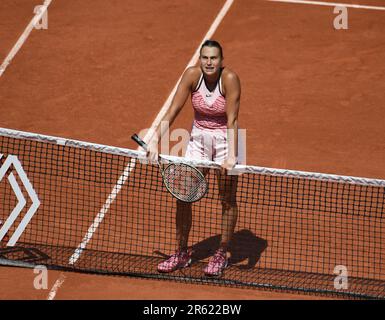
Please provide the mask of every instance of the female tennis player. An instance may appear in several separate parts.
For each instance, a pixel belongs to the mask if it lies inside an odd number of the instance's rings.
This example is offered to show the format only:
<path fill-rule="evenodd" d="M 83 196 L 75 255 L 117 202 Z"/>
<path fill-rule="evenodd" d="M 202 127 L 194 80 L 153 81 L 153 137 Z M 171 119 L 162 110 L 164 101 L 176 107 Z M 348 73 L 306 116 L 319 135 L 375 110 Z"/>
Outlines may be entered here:
<path fill-rule="evenodd" d="M 217 41 L 207 40 L 203 44 L 200 50 L 200 66 L 189 67 L 184 73 L 168 111 L 162 120 L 167 122 L 171 125 L 185 104 L 190 93 L 195 115 L 189 143 L 186 152 L 185 157 L 193 159 L 214 161 L 221 164 L 222 170 L 217 173 L 218 184 L 222 207 L 222 233 L 220 247 L 210 259 L 203 272 L 208 276 L 220 276 L 228 263 L 228 246 L 233 234 L 237 219 L 238 211 L 236 200 L 237 176 L 228 174 L 227 170 L 231 170 L 237 162 L 238 152 L 238 115 L 241 91 L 239 78 L 232 70 L 222 67 L 223 55 L 221 46 Z M 176 224 L 176 236 L 178 247 L 175 253 L 158 265 L 158 271 L 168 273 L 189 266 L 191 262 L 191 254 L 188 250 L 188 238 L 192 222 L 192 210 L 191 203 L 177 201 Z M 148 144 L 147 157 L 154 162 L 158 157 L 158 141 L 166 131 L 164 126 L 160 126 Z"/>

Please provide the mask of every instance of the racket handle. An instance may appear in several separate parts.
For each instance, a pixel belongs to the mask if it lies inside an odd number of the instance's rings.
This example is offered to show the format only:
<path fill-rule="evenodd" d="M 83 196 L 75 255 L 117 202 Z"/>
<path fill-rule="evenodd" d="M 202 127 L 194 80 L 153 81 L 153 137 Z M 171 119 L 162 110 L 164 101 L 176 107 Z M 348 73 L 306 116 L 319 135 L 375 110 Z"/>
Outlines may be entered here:
<path fill-rule="evenodd" d="M 147 149 L 147 144 L 136 134 L 135 134 L 131 136 L 131 140 L 132 139 L 139 145 L 145 149 Z"/>

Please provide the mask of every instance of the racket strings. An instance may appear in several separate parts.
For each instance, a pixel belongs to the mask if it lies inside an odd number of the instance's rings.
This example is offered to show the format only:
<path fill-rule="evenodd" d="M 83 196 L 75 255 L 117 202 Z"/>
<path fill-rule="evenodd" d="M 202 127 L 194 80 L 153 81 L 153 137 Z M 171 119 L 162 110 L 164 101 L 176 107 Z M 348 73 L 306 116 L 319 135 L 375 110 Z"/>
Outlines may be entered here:
<path fill-rule="evenodd" d="M 207 184 L 205 179 L 202 173 L 197 169 L 185 164 L 169 164 L 165 169 L 163 173 L 164 182 L 168 190 L 177 198 L 182 201 L 187 202 L 194 202 L 202 198 L 205 194 L 207 190 Z"/>

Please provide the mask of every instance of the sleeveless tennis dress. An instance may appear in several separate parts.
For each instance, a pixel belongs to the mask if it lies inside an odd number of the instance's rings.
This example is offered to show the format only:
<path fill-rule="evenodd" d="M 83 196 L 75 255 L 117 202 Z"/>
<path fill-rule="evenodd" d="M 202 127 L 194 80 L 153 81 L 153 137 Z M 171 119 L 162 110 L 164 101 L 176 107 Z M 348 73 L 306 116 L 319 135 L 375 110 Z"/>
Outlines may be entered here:
<path fill-rule="evenodd" d="M 189 141 L 186 152 L 185 157 L 193 159 L 214 161 L 222 164 L 227 157 L 228 150 L 227 135 L 227 126 L 226 101 L 225 97 L 222 93 L 222 70 L 214 90 L 210 91 L 207 87 L 202 73 L 195 89 L 191 94 L 192 104 L 194 111 L 194 119 Z M 243 140 L 240 134 L 238 136 L 238 163 L 243 163 L 245 158 L 243 153 L 244 147 Z"/>

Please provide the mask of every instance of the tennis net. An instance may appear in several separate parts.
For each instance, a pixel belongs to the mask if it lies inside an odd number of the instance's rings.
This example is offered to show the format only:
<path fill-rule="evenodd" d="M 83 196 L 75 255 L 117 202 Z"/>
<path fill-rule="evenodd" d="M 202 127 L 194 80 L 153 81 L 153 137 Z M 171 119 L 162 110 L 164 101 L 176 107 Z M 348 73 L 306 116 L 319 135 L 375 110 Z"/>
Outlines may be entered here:
<path fill-rule="evenodd" d="M 176 202 L 163 186 L 158 166 L 146 163 L 143 152 L 6 129 L 0 129 L 0 222 L 0 264 L 30 267 L 43 264 L 50 268 L 74 271 L 126 275 L 230 286 L 249 287 L 363 298 L 385 298 L 385 226 L 384 222 L 385 180 L 379 180 L 249 166 L 237 166 L 238 176 L 237 200 L 239 212 L 235 232 L 229 248 L 231 255 L 230 264 L 221 277 L 213 278 L 206 277 L 202 270 L 220 244 L 222 210 L 216 178 L 216 165 L 209 162 L 188 162 L 196 166 L 208 168 L 209 191 L 203 199 L 193 204 L 193 218 L 189 241 L 193 262 L 191 267 L 162 275 L 156 271 L 157 264 L 174 252 L 177 246 L 175 238 L 175 218 Z M 187 161 L 182 158 L 165 157 L 170 161 Z"/>

